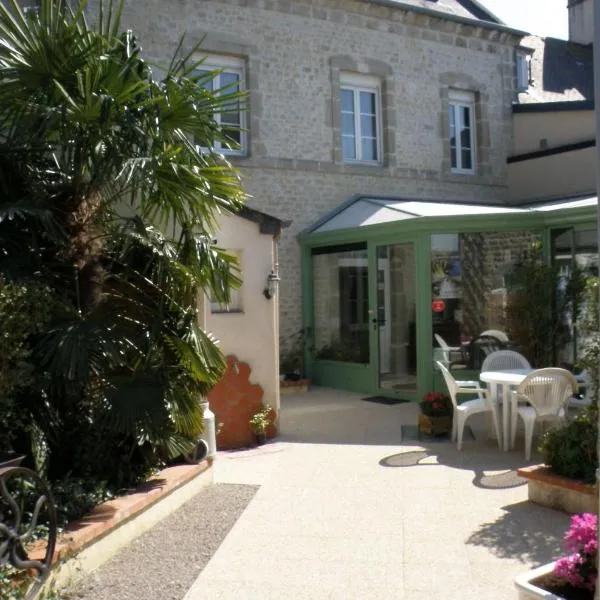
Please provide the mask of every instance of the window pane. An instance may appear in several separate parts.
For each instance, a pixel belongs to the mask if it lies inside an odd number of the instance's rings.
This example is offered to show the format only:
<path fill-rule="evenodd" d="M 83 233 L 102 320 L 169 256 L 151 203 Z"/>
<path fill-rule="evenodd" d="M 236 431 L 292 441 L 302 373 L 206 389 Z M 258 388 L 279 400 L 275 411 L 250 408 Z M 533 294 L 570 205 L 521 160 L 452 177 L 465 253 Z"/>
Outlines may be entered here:
<path fill-rule="evenodd" d="M 342 89 L 340 93 L 340 102 L 342 111 L 354 113 L 354 93 L 350 90 Z"/>
<path fill-rule="evenodd" d="M 313 275 L 314 344 L 315 358 L 320 359 L 364 364 L 369 362 L 369 332 L 370 326 L 368 299 L 368 262 L 366 249 L 356 249 L 313 255 Z"/>
<path fill-rule="evenodd" d="M 451 147 L 450 151 L 451 157 L 451 168 L 457 168 L 457 154 L 456 149 L 455 147 Z"/>
<path fill-rule="evenodd" d="M 220 87 L 232 86 L 226 90 L 226 93 L 235 93 L 239 88 L 239 76 L 237 73 L 227 72 L 222 72 L 220 75 Z"/>
<path fill-rule="evenodd" d="M 376 118 L 374 115 L 372 116 L 361 115 L 360 120 L 361 132 L 361 136 L 366 137 L 376 137 Z"/>
<path fill-rule="evenodd" d="M 355 124 L 354 115 L 351 113 L 345 113 L 344 111 L 341 115 L 341 128 L 342 134 L 354 137 L 355 135 Z"/>
<path fill-rule="evenodd" d="M 461 148 L 465 148 L 470 149 L 471 147 L 471 132 L 469 128 L 462 128 L 461 132 L 460 139 Z"/>
<path fill-rule="evenodd" d="M 361 138 L 361 159 L 365 161 L 374 161 L 378 160 L 377 153 L 377 142 L 376 138 Z"/>
<path fill-rule="evenodd" d="M 238 147 L 241 143 L 241 132 L 238 128 L 233 129 L 231 128 L 223 128 L 223 132 L 232 143 L 232 147 L 235 149 L 239 149 Z"/>
<path fill-rule="evenodd" d="M 212 79 L 208 79 L 210 80 L 205 80 L 202 86 L 205 89 L 212 92 L 214 88 L 213 84 L 214 80 Z M 211 71 L 209 71 L 205 69 L 199 69 L 195 72 L 200 75 L 205 75 L 210 72 Z"/>
<path fill-rule="evenodd" d="M 462 112 L 462 123 L 464 127 L 470 127 L 471 125 L 471 111 L 469 107 L 463 106 L 462 108 L 461 106 Z"/>
<path fill-rule="evenodd" d="M 367 92 L 360 92 L 360 112 L 364 114 L 370 114 L 374 115 L 376 112 L 376 97 L 375 93 Z"/>
<path fill-rule="evenodd" d="M 352 136 L 342 136 L 342 143 L 343 159 L 348 160 L 356 160 L 356 155 L 355 138 Z"/>
<path fill-rule="evenodd" d="M 462 149 L 461 152 L 461 159 L 462 161 L 461 168 L 469 170 L 472 169 L 472 159 L 471 150 L 469 149 Z"/>

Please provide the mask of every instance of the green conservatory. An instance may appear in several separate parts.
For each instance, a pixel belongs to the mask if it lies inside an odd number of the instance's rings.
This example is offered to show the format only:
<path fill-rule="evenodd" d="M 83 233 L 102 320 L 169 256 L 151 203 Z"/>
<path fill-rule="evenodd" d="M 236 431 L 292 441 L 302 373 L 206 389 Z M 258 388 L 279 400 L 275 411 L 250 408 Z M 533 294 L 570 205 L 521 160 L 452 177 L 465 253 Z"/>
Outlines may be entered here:
<path fill-rule="evenodd" d="M 567 272 L 576 265 L 590 276 L 598 275 L 597 197 L 588 197 L 516 207 L 481 205 L 363 196 L 353 198 L 299 235 L 302 251 L 303 324 L 306 333 L 305 360 L 307 374 L 315 384 L 414 401 L 433 389 L 442 389 L 435 363 L 441 352 L 459 349 L 488 330 L 503 331 L 509 294 L 507 281 L 514 266 L 532 246 L 542 251 L 542 256 Z M 573 324 L 569 343 L 560 349 L 562 361 L 574 363 L 577 357 L 576 329 Z"/>

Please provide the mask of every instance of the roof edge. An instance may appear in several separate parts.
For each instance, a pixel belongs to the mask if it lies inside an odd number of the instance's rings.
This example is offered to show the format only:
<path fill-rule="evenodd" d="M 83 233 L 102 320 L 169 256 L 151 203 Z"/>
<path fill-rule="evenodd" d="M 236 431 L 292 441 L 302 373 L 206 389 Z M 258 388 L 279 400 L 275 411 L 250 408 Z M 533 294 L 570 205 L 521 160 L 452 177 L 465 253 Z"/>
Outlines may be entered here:
<path fill-rule="evenodd" d="M 526 113 L 553 112 L 572 111 L 595 110 L 595 100 L 578 100 L 575 101 L 538 102 L 521 104 L 513 104 L 512 108 L 513 114 Z"/>
<path fill-rule="evenodd" d="M 291 220 L 285 221 L 256 209 L 251 208 L 247 205 L 243 205 L 238 211 L 233 214 L 247 220 L 258 224 L 260 233 L 276 237 L 280 235 L 282 229 L 289 227 L 292 221 Z"/>
<path fill-rule="evenodd" d="M 523 37 L 531 35 L 527 32 L 512 28 L 500 22 L 495 22 L 463 17 L 449 13 L 445 13 L 432 9 L 406 4 L 400 0 L 369 0 L 374 4 L 400 9 L 405 11 L 418 13 L 437 18 L 491 30 L 496 30 L 514 35 L 518 37 Z"/>
<path fill-rule="evenodd" d="M 555 147 L 538 150 L 513 156 L 507 158 L 507 164 L 517 163 L 559 154 L 590 148 L 596 146 L 596 139 L 590 139 L 580 142 L 560 145 Z"/>

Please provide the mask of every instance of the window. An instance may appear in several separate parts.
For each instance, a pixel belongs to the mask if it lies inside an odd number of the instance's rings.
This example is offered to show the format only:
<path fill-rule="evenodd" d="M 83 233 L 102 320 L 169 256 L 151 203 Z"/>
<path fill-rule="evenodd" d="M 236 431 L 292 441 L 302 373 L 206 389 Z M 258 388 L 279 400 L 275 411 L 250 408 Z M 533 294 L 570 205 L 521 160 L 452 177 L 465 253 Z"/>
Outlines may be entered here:
<path fill-rule="evenodd" d="M 463 92 L 451 91 L 449 95 L 449 130 L 450 150 L 451 168 L 454 173 L 471 174 L 475 173 L 475 141 L 474 128 L 475 106 L 474 94 L 469 92 Z"/>
<path fill-rule="evenodd" d="M 211 313 L 239 313 L 243 312 L 242 292 L 243 288 L 243 282 L 242 285 L 238 288 L 230 290 L 230 300 L 228 304 L 222 304 L 218 302 L 213 298 L 210 299 Z M 239 271 L 238 276 L 242 277 L 243 271 L 243 266 L 242 259 L 243 255 L 242 250 L 228 250 L 227 252 L 236 258 L 239 266 Z"/>
<path fill-rule="evenodd" d="M 223 133 L 227 136 L 228 142 L 214 141 L 213 149 L 228 155 L 243 155 L 247 154 L 246 117 L 241 100 L 237 100 L 224 107 L 224 111 L 215 115 L 216 121 L 221 125 Z M 233 57 L 207 56 L 198 71 L 202 74 L 218 71 L 214 78 L 204 84 L 205 88 L 213 92 L 226 94 L 244 90 L 244 61 Z"/>
<path fill-rule="evenodd" d="M 518 92 L 524 92 L 528 90 L 530 81 L 530 56 L 523 52 L 516 52 L 516 88 Z"/>
<path fill-rule="evenodd" d="M 379 163 L 381 159 L 380 109 L 380 83 L 378 79 L 372 77 L 346 74 L 341 76 L 340 87 L 340 122 L 343 162 L 356 162 Z"/>

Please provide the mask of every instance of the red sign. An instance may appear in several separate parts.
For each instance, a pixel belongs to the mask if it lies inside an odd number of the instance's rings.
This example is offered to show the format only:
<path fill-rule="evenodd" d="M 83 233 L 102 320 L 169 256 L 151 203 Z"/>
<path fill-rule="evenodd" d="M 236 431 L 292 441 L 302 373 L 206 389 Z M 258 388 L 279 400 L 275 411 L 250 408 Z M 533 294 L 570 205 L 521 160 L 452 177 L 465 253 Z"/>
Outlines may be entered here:
<path fill-rule="evenodd" d="M 436 299 L 432 301 L 432 311 L 438 313 L 442 313 L 445 309 L 445 304 L 444 300 L 440 299 Z"/>

